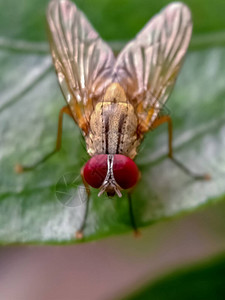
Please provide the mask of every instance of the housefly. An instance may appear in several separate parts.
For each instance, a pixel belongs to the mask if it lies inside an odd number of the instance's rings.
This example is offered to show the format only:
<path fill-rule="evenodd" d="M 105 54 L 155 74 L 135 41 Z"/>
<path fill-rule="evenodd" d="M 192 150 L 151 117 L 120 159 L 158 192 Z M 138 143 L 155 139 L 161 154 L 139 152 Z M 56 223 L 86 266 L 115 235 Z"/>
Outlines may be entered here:
<path fill-rule="evenodd" d="M 99 196 L 106 192 L 110 196 L 117 194 L 120 198 L 123 190 L 127 190 L 131 222 L 136 234 L 137 230 L 133 213 L 130 192 L 139 180 L 140 173 L 134 161 L 137 154 L 137 150 L 145 134 L 163 123 L 168 123 L 169 143 L 169 158 L 190 175 L 198 179 L 207 179 L 207 175 L 198 175 L 191 172 L 173 156 L 172 145 L 172 122 L 170 116 L 161 113 L 164 106 L 173 88 L 189 44 L 192 32 L 192 21 L 190 11 L 186 5 L 178 2 L 172 3 L 167 6 L 150 20 L 131 42 L 129 42 L 116 58 L 108 45 L 103 41 L 84 15 L 74 4 L 67 0 L 58 1 L 54 0 L 49 3 L 47 11 L 47 19 L 51 52 L 59 84 L 67 105 L 61 109 L 59 116 L 57 141 L 55 150 L 45 156 L 42 160 L 31 166 L 17 166 L 17 170 L 23 171 L 32 169 L 55 153 L 61 147 L 62 122 L 63 114 L 69 115 L 80 128 L 85 139 L 87 152 L 90 158 L 81 170 L 81 176 L 87 193 L 86 210 L 84 219 L 76 234 L 77 238 L 82 238 L 87 212 L 90 193 L 89 186 L 99 189 Z"/>

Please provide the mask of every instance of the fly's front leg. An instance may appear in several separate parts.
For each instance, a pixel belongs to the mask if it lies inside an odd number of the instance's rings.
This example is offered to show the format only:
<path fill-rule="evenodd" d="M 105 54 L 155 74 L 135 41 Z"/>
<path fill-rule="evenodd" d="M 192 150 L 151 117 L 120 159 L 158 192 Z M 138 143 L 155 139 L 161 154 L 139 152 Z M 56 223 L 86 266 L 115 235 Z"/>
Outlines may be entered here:
<path fill-rule="evenodd" d="M 15 170 L 17 173 L 21 173 L 25 171 L 29 171 L 34 169 L 41 164 L 51 157 L 54 154 L 59 151 L 61 147 L 62 131 L 63 114 L 66 114 L 72 117 L 72 115 L 68 106 L 64 106 L 60 111 L 59 115 L 58 124 L 57 137 L 55 149 L 46 155 L 41 159 L 35 163 L 34 164 L 25 166 L 18 164 L 15 166 Z"/>
<path fill-rule="evenodd" d="M 85 204 L 85 210 L 82 221 L 78 230 L 77 230 L 75 235 L 77 239 L 82 239 L 83 237 L 83 231 L 85 227 L 88 214 L 89 205 L 90 199 L 90 190 L 89 186 L 85 180 L 84 178 L 83 171 L 83 167 L 81 170 L 81 177 L 85 188 L 86 194 L 86 201 L 84 202 Z"/>
<path fill-rule="evenodd" d="M 164 123 L 167 123 L 168 125 L 168 149 L 169 147 L 168 157 L 180 168 L 187 174 L 193 178 L 199 180 L 208 180 L 210 179 L 210 175 L 206 174 L 197 174 L 193 172 L 190 170 L 178 160 L 173 156 L 172 139 L 173 137 L 172 120 L 170 117 L 171 116 L 163 116 L 156 119 L 151 128 L 153 129 L 159 126 Z"/>
<path fill-rule="evenodd" d="M 137 227 L 134 215 L 132 201 L 131 194 L 129 191 L 127 195 L 128 198 L 129 212 L 131 224 L 134 231 L 135 238 L 136 237 L 137 237 L 141 235 L 141 234 Z"/>

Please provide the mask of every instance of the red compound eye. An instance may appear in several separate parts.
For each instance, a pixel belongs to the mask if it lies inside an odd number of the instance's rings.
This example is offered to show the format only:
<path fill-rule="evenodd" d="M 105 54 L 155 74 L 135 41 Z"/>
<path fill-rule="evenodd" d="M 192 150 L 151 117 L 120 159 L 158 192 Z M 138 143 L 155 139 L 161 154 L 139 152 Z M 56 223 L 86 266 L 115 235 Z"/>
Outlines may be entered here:
<path fill-rule="evenodd" d="M 106 176 L 107 172 L 107 155 L 105 154 L 101 154 L 103 155 L 98 155 L 91 158 L 85 165 L 83 171 L 84 176 L 85 180 L 88 184 L 94 188 L 99 188 L 102 184 Z"/>
<path fill-rule="evenodd" d="M 137 183 L 139 176 L 139 171 L 136 165 L 133 160 L 128 157 L 124 156 L 125 155 L 116 154 L 114 156 L 113 171 L 114 177 L 117 183 L 120 187 L 124 189 L 128 189 L 132 187 Z"/>

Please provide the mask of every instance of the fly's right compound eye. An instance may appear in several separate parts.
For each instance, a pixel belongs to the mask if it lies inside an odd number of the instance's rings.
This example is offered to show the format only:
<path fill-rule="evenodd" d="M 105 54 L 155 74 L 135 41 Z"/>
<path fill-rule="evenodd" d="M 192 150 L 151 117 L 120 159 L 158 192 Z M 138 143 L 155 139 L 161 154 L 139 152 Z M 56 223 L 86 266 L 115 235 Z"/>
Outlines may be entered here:
<path fill-rule="evenodd" d="M 115 154 L 117 155 L 114 155 L 113 167 L 113 171 L 114 177 L 118 185 L 123 189 L 129 189 L 135 186 L 138 181 L 139 177 L 139 171 L 137 166 L 134 161 L 130 158 L 126 156 L 119 154 Z"/>

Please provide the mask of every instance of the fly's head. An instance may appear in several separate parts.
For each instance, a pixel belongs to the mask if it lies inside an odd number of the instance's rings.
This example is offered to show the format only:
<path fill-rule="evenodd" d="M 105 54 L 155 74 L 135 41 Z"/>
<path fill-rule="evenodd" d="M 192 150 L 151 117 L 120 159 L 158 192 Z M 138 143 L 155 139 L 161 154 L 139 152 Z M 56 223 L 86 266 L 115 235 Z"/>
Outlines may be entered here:
<path fill-rule="evenodd" d="M 85 180 L 88 184 L 94 188 L 100 189 L 98 196 L 99 196 L 106 192 L 108 196 L 114 196 L 116 193 L 120 198 L 122 195 L 121 190 L 125 189 L 129 189 L 133 187 L 137 182 L 139 178 L 139 171 L 136 165 L 133 160 L 126 156 L 119 154 L 112 155 L 110 154 L 101 154 L 93 157 L 86 163 L 83 169 L 83 175 Z"/>

